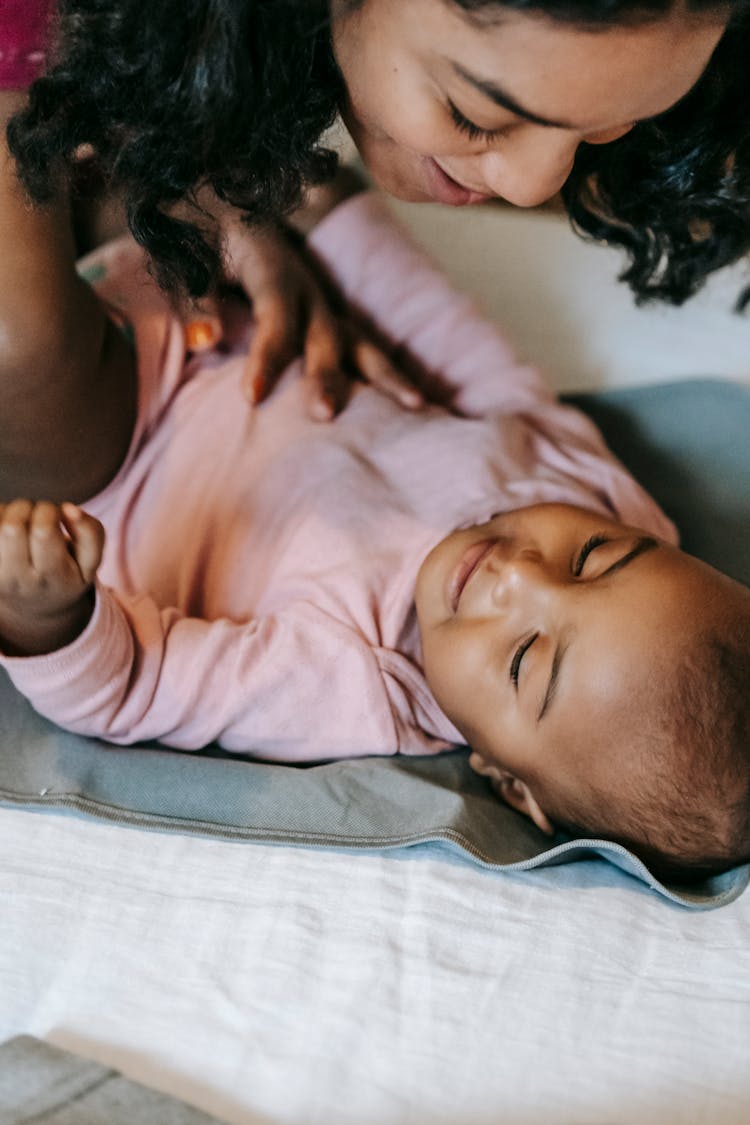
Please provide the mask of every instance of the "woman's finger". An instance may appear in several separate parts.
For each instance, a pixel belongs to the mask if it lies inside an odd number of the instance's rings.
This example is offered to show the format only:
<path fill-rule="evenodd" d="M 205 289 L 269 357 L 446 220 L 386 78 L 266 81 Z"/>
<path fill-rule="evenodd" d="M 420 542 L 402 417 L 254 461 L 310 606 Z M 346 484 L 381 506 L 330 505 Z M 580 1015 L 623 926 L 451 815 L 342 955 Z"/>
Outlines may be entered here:
<path fill-rule="evenodd" d="M 329 421 L 345 406 L 349 392 L 350 380 L 343 369 L 343 357 L 345 349 L 345 332 L 336 317 L 331 314 L 321 300 L 313 305 L 306 331 L 304 352 L 305 368 L 305 379 L 308 389 L 310 415 L 316 420 Z"/>
<path fill-rule="evenodd" d="M 255 297 L 254 306 L 255 330 L 243 372 L 243 389 L 250 402 L 255 403 L 262 401 L 282 372 L 297 355 L 299 346 L 298 309 L 295 302 L 290 306 L 287 296 L 275 290 L 262 297 Z"/>
<path fill-rule="evenodd" d="M 381 392 L 392 398 L 405 408 L 416 410 L 424 406 L 424 397 L 394 365 L 382 349 L 362 336 L 357 336 L 349 348 L 356 371 L 363 379 Z"/>

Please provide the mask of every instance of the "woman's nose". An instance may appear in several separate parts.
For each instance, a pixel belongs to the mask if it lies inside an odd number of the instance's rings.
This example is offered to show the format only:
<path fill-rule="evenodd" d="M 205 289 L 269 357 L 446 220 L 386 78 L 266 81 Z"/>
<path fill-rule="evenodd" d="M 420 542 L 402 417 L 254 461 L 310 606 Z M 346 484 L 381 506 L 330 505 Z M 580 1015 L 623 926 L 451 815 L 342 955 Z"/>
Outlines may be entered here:
<path fill-rule="evenodd" d="M 480 172 L 482 180 L 490 193 L 520 207 L 533 207 L 550 199 L 559 191 L 567 179 L 573 165 L 579 141 L 577 137 L 563 130 L 530 125 L 518 129 L 505 138 L 498 148 L 487 152 L 481 157 Z"/>

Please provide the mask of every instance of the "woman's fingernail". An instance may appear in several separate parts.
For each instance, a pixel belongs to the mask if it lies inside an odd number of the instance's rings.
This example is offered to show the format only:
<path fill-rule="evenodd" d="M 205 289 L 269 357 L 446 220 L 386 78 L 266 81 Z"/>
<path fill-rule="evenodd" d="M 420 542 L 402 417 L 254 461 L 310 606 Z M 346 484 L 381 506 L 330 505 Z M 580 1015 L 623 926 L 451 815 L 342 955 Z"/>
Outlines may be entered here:
<path fill-rule="evenodd" d="M 313 409 L 314 415 L 318 420 L 328 421 L 334 416 L 334 405 L 331 399 L 327 397 L 315 402 Z"/>
<path fill-rule="evenodd" d="M 185 338 L 187 350 L 198 352 L 207 350 L 216 344 L 220 337 L 220 329 L 218 324 L 215 320 L 204 319 L 189 322 L 185 327 Z"/>
<path fill-rule="evenodd" d="M 81 519 L 83 514 L 80 508 L 70 502 L 64 502 L 61 506 L 66 517 L 72 521 L 76 521 Z"/>

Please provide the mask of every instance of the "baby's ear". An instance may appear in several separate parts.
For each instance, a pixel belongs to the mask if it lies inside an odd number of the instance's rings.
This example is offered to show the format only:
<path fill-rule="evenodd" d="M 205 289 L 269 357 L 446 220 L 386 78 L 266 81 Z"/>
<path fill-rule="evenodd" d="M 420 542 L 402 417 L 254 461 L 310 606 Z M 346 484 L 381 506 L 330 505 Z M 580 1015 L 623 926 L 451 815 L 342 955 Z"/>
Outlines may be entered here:
<path fill-rule="evenodd" d="M 472 752 L 469 758 L 469 764 L 478 773 L 489 778 L 495 792 L 511 807 L 529 817 L 542 832 L 548 835 L 554 835 L 555 828 L 537 802 L 527 784 L 506 770 L 476 752 Z"/>

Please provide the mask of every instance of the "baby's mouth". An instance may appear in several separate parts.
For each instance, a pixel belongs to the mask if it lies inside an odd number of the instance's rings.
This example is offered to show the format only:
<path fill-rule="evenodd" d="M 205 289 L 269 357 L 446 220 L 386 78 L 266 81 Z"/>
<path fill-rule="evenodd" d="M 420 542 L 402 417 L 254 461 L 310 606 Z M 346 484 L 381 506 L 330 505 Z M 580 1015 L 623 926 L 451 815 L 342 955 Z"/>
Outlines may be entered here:
<path fill-rule="evenodd" d="M 454 615 L 457 611 L 462 593 L 470 579 L 486 556 L 493 548 L 497 541 L 493 540 L 485 540 L 472 544 L 463 554 L 457 565 L 450 574 L 448 585 L 448 599 Z"/>

